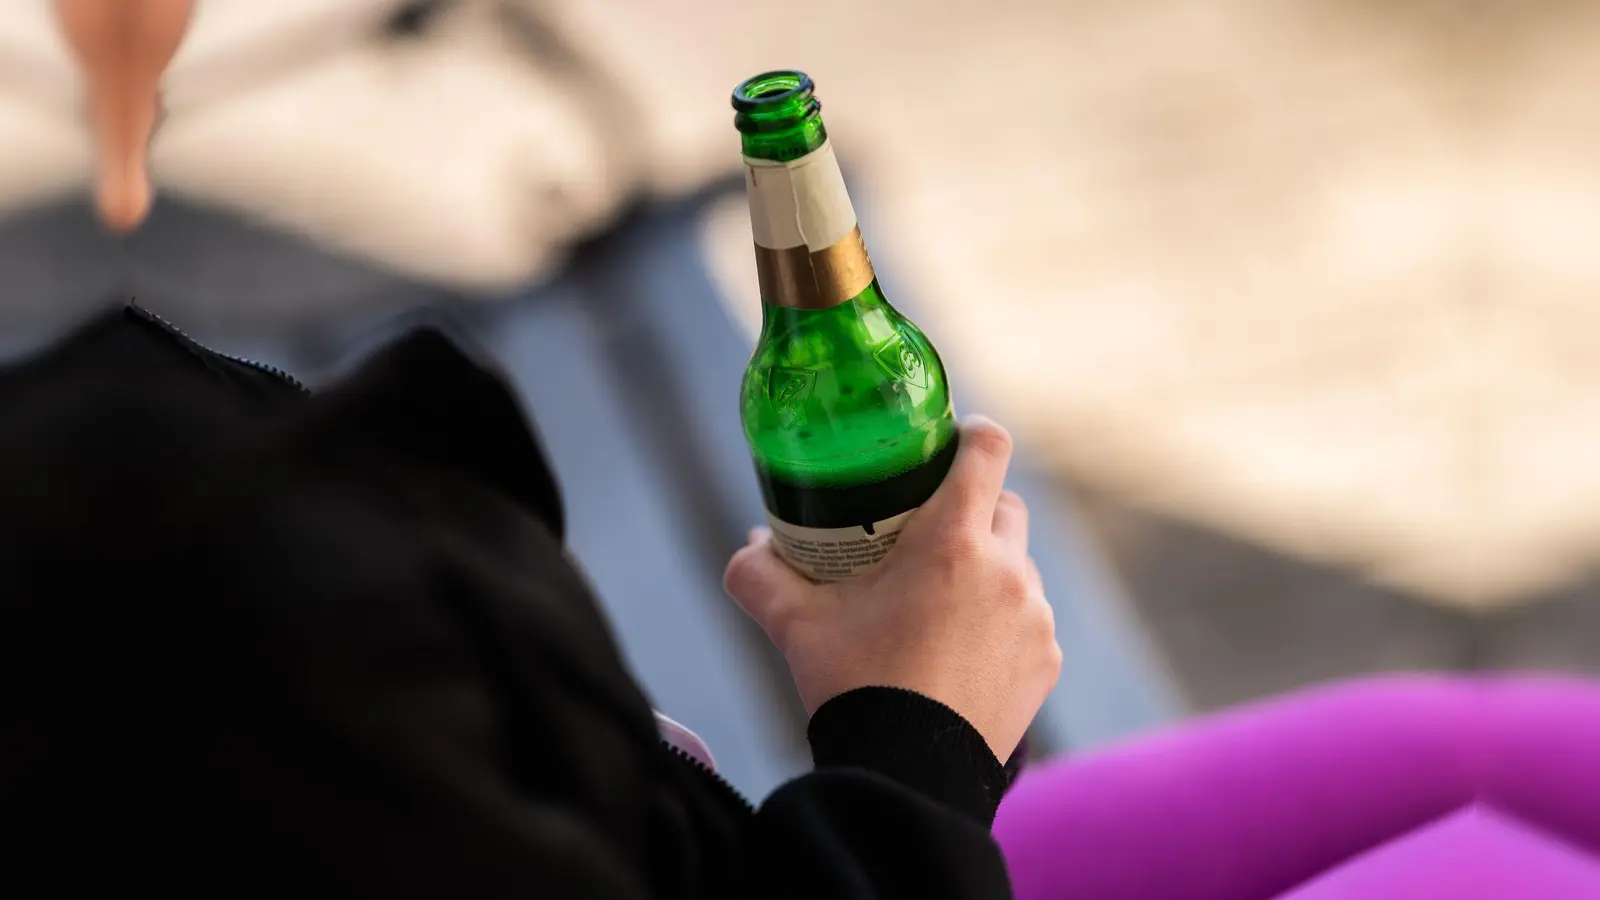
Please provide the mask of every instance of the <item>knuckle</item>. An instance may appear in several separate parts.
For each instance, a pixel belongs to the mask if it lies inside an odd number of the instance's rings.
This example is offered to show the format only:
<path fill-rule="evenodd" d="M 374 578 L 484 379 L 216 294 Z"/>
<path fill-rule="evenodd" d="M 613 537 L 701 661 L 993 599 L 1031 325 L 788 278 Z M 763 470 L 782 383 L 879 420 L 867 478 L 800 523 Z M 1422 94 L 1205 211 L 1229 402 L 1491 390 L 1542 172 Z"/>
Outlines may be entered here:
<path fill-rule="evenodd" d="M 736 600 L 743 602 L 750 598 L 754 585 L 754 581 L 749 548 L 744 548 L 734 554 L 725 568 L 723 581 L 725 591 Z"/>
<path fill-rule="evenodd" d="M 762 554 L 769 552 L 765 547 L 749 546 L 738 550 L 730 559 L 724 571 L 723 584 L 725 591 L 742 605 L 760 603 L 768 599 L 768 594 L 772 593 L 773 587 L 764 576 Z"/>
<path fill-rule="evenodd" d="M 937 543 L 937 559 L 946 564 L 958 565 L 969 563 L 981 557 L 983 551 L 982 542 L 974 532 L 963 523 L 956 523 L 940 533 Z"/>
<path fill-rule="evenodd" d="M 1036 614 L 1037 626 L 1045 636 L 1054 641 L 1056 624 L 1052 606 L 1047 602 L 1040 602 Z"/>
<path fill-rule="evenodd" d="M 788 653 L 793 644 L 798 622 L 798 617 L 793 609 L 775 605 L 759 623 L 767 634 L 769 639 L 780 652 Z"/>
<path fill-rule="evenodd" d="M 1026 570 L 1018 566 L 1008 566 L 997 572 L 997 582 L 999 590 L 1009 599 L 1020 602 L 1026 600 L 1031 594 L 1031 588 Z"/>

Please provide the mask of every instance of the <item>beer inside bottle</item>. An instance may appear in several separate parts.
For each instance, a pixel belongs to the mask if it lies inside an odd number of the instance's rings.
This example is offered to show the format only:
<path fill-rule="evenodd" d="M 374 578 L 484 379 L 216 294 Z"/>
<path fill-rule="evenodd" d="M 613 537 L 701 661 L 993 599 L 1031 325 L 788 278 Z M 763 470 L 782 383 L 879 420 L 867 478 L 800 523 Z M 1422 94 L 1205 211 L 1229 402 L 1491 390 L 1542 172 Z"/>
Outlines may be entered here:
<path fill-rule="evenodd" d="M 750 78 L 734 90 L 735 124 L 741 135 L 763 310 L 763 326 L 742 386 L 742 418 L 778 549 L 794 567 L 818 582 L 859 575 L 889 552 L 907 518 L 933 494 L 948 470 L 957 445 L 957 427 L 944 368 L 933 346 L 917 327 L 888 303 L 878 284 L 809 78 L 798 71 L 777 71 Z"/>

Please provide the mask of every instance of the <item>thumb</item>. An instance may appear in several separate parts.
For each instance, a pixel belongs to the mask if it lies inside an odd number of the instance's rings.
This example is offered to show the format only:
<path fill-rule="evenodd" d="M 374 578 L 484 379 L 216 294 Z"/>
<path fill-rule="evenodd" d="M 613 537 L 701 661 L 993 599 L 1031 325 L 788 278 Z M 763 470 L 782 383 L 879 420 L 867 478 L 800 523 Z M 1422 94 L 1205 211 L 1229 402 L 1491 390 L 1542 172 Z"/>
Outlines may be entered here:
<path fill-rule="evenodd" d="M 968 417 L 961 427 L 956 455 L 942 484 L 924 507 L 940 510 L 933 518 L 955 516 L 988 530 L 992 524 L 1012 453 L 1012 443 L 1009 433 L 1002 427 L 986 417 L 974 415 Z"/>
<path fill-rule="evenodd" d="M 777 642 L 776 636 L 788 614 L 812 588 L 812 584 L 781 559 L 776 550 L 770 530 L 763 528 L 752 530 L 749 543 L 731 558 L 725 571 L 724 587 L 729 596 Z"/>

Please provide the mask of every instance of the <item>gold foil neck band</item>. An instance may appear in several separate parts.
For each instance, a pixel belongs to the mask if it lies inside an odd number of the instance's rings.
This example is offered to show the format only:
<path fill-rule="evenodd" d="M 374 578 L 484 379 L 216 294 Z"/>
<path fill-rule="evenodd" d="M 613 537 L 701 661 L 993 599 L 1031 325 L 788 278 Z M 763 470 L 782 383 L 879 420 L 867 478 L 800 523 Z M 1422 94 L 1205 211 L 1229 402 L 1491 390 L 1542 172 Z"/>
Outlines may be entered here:
<path fill-rule="evenodd" d="M 871 284 L 875 276 L 858 226 L 844 238 L 829 247 L 814 251 L 804 246 L 778 250 L 756 245 L 755 249 L 761 297 L 768 304 L 803 309 L 826 309 L 850 300 Z"/>

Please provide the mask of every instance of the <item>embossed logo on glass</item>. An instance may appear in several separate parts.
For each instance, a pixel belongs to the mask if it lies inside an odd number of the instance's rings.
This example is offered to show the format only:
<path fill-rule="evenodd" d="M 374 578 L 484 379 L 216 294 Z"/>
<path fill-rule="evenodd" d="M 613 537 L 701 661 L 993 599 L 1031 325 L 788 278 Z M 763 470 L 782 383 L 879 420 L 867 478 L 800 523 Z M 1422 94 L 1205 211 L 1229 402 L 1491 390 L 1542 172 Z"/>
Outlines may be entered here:
<path fill-rule="evenodd" d="M 914 344 L 905 338 L 903 334 L 897 334 L 882 345 L 875 351 L 875 358 L 879 364 L 891 377 L 918 388 L 927 388 L 927 370 L 922 356 Z"/>
<path fill-rule="evenodd" d="M 789 429 L 806 423 L 805 409 L 815 387 L 816 373 L 806 370 L 776 368 L 771 371 L 769 378 L 769 400 L 782 428 Z"/>

